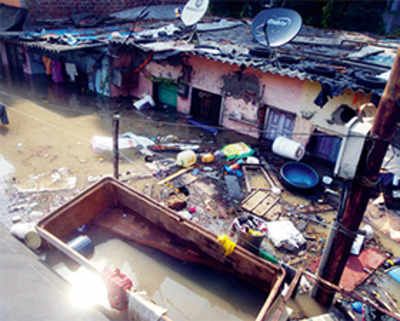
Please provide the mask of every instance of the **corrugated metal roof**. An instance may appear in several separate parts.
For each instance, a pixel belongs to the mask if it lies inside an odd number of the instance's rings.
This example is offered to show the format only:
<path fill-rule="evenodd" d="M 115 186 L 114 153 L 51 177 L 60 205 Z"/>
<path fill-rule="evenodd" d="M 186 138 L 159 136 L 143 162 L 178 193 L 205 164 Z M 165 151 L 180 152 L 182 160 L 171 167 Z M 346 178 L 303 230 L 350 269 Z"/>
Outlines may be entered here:
<path fill-rule="evenodd" d="M 106 43 L 95 43 L 81 44 L 76 46 L 72 46 L 54 43 L 50 43 L 45 41 L 38 41 L 30 42 L 26 41 L 28 42 L 22 42 L 25 46 L 33 48 L 36 48 L 48 51 L 60 53 L 69 51 L 82 50 L 92 48 L 96 48 L 103 47 L 107 45 Z"/>

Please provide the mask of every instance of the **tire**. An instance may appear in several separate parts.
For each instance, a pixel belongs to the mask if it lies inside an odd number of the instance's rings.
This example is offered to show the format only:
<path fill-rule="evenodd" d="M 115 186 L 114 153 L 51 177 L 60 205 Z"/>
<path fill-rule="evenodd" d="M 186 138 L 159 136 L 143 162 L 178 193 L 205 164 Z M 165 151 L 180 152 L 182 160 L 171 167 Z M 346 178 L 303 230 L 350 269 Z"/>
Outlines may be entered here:
<path fill-rule="evenodd" d="M 279 62 L 283 64 L 295 64 L 299 63 L 300 59 L 289 56 L 279 56 L 278 59 Z"/>
<path fill-rule="evenodd" d="M 261 58 L 269 58 L 271 55 L 271 50 L 267 48 L 261 47 L 254 47 L 250 49 L 249 52 L 250 55 L 253 56 Z"/>
<path fill-rule="evenodd" d="M 379 89 L 383 89 L 386 85 L 386 80 L 379 78 L 372 74 L 368 72 L 364 71 L 360 70 L 362 71 L 357 71 L 353 74 L 356 79 L 356 83 L 370 88 Z"/>
<path fill-rule="evenodd" d="M 325 76 L 330 78 L 334 78 L 336 73 L 335 69 L 315 64 L 316 65 L 312 65 L 305 67 L 305 71 L 309 72 L 310 73 Z"/>

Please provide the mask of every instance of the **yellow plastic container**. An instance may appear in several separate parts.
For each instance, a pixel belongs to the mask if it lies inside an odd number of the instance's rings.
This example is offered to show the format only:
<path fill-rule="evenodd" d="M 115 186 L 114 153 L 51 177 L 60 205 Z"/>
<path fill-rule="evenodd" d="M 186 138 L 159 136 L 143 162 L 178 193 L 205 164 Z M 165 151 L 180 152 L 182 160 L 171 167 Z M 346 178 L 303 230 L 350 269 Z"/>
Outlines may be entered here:
<path fill-rule="evenodd" d="M 214 156 L 212 153 L 207 153 L 202 155 L 201 160 L 204 163 L 211 163 L 215 161 L 215 157 Z"/>

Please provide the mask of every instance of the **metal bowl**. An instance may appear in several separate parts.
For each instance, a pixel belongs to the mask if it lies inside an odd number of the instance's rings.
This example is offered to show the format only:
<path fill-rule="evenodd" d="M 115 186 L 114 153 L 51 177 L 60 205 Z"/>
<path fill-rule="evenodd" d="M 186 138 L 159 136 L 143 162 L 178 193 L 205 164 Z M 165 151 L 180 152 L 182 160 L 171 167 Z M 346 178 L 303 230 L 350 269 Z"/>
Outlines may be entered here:
<path fill-rule="evenodd" d="M 316 171 L 310 166 L 306 164 L 299 162 L 289 162 L 284 164 L 281 168 L 280 173 L 282 178 L 286 184 L 295 188 L 305 190 L 311 189 L 318 185 L 320 177 Z"/>

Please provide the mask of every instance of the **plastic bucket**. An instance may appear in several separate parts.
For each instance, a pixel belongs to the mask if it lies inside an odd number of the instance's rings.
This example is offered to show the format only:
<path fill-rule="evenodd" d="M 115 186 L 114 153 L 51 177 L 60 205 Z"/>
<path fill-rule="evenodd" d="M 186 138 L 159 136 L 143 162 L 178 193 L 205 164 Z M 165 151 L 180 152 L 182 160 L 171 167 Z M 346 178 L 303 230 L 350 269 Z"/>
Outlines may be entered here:
<path fill-rule="evenodd" d="M 33 223 L 17 223 L 12 226 L 10 230 L 11 234 L 22 240 L 26 243 L 26 245 L 32 249 L 37 249 L 41 246 L 42 242 L 42 241 L 38 233 L 35 228 L 35 224 Z"/>
<path fill-rule="evenodd" d="M 265 234 L 264 234 L 260 236 L 254 236 L 248 233 L 247 233 L 240 231 L 239 234 L 238 245 L 239 245 L 253 253 L 257 255 L 258 255 L 260 247 L 261 244 L 265 236 Z"/>
<path fill-rule="evenodd" d="M 283 136 L 278 136 L 274 141 L 272 146 L 272 150 L 274 153 L 286 158 L 292 159 L 298 161 L 302 159 L 305 153 L 305 149 L 303 145 L 295 141 L 290 139 Z"/>
<path fill-rule="evenodd" d="M 93 253 L 94 252 L 94 248 L 93 244 L 91 240 L 88 236 L 84 235 L 80 235 L 68 242 L 67 245 L 82 255 L 86 257 L 90 257 Z"/>

